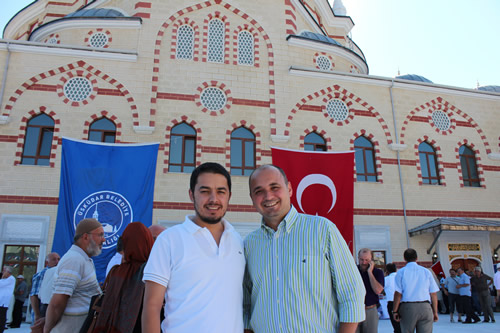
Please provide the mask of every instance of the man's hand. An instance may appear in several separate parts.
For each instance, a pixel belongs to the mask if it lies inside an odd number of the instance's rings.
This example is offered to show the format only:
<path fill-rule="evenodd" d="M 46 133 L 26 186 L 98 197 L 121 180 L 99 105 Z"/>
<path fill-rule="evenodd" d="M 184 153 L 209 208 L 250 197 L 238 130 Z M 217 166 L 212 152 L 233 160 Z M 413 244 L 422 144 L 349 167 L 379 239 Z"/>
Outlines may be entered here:
<path fill-rule="evenodd" d="M 438 313 L 433 312 L 433 321 L 436 322 L 440 319 L 439 318 Z"/>
<path fill-rule="evenodd" d="M 396 322 L 400 322 L 401 318 L 398 312 L 393 312 L 393 314 L 392 314 L 394 319 Z"/>
<path fill-rule="evenodd" d="M 375 264 L 373 260 L 371 261 L 370 262 L 368 268 L 368 272 L 373 273 L 374 267 L 375 269 Z"/>

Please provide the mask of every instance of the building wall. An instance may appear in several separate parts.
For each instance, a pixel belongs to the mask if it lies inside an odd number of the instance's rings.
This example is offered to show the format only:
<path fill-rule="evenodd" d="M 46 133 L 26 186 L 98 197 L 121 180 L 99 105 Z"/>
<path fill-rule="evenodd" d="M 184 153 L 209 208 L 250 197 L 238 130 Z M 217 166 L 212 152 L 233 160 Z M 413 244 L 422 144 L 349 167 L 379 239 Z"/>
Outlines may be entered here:
<path fill-rule="evenodd" d="M 137 3 L 133 8 L 121 1 L 109 1 L 105 7 L 122 7 L 125 11 L 143 19 L 139 29 L 119 28 L 109 29 L 113 39 L 108 49 L 88 54 L 81 50 L 90 31 L 101 29 L 102 21 L 91 27 L 59 32 L 61 43 L 48 50 L 41 46 L 12 45 L 8 74 L 4 70 L 8 50 L 5 42 L 0 43 L 0 76 L 8 75 L 0 114 L 9 121 L 0 126 L 0 163 L 2 170 L 0 185 L 0 214 L 50 216 L 47 249 L 52 246 L 57 209 L 61 152 L 60 139 L 64 136 L 86 140 L 89 126 L 93 119 L 106 116 L 117 124 L 117 141 L 122 142 L 160 142 L 154 199 L 153 224 L 162 221 L 181 221 L 190 210 L 188 191 L 189 174 L 168 173 L 168 158 L 171 128 L 184 120 L 197 130 L 197 163 L 216 161 L 229 168 L 229 135 L 233 129 L 243 125 L 256 135 L 257 165 L 271 162 L 270 146 L 303 149 L 304 136 L 315 130 L 327 140 L 329 150 L 338 151 L 354 150 L 354 138 L 364 134 L 376 145 L 377 183 L 355 182 L 354 223 L 369 238 L 370 228 L 388 230 L 390 260 L 402 261 L 402 252 L 408 246 L 396 153 L 390 146 L 398 142 L 407 145 L 400 155 L 408 230 L 438 217 L 453 216 L 499 219 L 498 200 L 500 184 L 500 161 L 488 158 L 489 154 L 499 152 L 498 114 L 500 95 L 464 89 L 397 80 L 392 89 L 396 125 L 393 119 L 390 91 L 392 80 L 350 73 L 353 65 L 350 59 L 328 52 L 293 46 L 285 39 L 289 31 L 315 30 L 290 1 L 233 1 L 229 3 L 212 0 L 195 5 L 190 1 Z M 50 167 L 20 165 L 26 120 L 41 112 L 50 114 L 56 122 Z M 227 218 L 236 223 L 254 223 L 257 228 L 260 217 L 253 209 L 248 194 L 248 177 L 234 176 L 233 194 Z M 437 149 L 442 185 L 436 186 L 422 185 L 417 150 L 421 141 L 427 141 Z M 226 23 L 225 59 L 223 65 L 206 61 L 207 24 L 211 17 L 218 17 Z M 462 187 L 458 148 L 465 143 L 472 145 L 476 153 L 481 180 L 481 188 Z M 240 28 L 248 29 L 256 39 L 256 61 L 254 66 L 236 64 L 235 37 Z M 193 60 L 175 59 L 175 40 L 178 27 L 186 23 L 195 26 L 195 51 Z M 74 76 L 83 76 L 92 81 L 94 89 L 90 98 L 77 104 L 68 101 L 62 90 L 65 81 Z M 211 86 L 223 89 L 229 101 L 221 111 L 211 112 L 200 105 L 200 91 Z M 351 115 L 346 121 L 335 122 L 325 114 L 326 103 L 333 98 L 343 99 Z M 438 132 L 429 117 L 433 110 L 444 110 L 452 120 L 452 131 Z M 434 238 L 428 234 L 410 239 L 410 245 L 416 248 L 422 260 L 431 261 L 426 251 Z M 319 53 L 331 57 L 334 64 L 333 71 L 318 71 L 315 59 Z M 344 44 L 347 31 L 331 27 L 330 34 Z M 489 240 L 491 248 L 495 247 L 499 237 L 497 232 Z M 294 14 L 294 24 L 289 23 L 291 10 Z"/>

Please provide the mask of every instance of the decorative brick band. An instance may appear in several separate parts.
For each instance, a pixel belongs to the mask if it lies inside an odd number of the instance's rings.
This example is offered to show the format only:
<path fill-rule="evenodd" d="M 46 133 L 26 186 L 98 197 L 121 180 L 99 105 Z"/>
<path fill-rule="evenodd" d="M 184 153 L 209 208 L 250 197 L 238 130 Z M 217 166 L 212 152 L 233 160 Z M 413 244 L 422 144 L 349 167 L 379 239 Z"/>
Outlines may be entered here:
<path fill-rule="evenodd" d="M 25 143 L 27 126 L 30 119 L 43 113 L 47 115 L 53 119 L 54 123 L 54 129 L 50 152 L 49 165 L 51 168 L 55 168 L 55 163 L 57 147 L 59 143 L 60 137 L 61 122 L 54 111 L 48 111 L 47 107 L 41 106 L 37 111 L 33 110 L 29 111 L 27 115 L 21 118 L 20 125 L 18 132 L 17 142 L 14 161 L 14 165 L 20 165 L 22 160 L 23 148 Z"/>
<path fill-rule="evenodd" d="M 284 134 L 288 136 L 290 134 L 291 124 L 296 113 L 310 103 L 316 101 L 321 97 L 324 104 L 329 98 L 337 98 L 345 102 L 348 108 L 351 109 L 356 103 L 365 109 L 364 111 L 369 113 L 376 118 L 383 130 L 388 144 L 392 144 L 393 141 L 387 124 L 378 111 L 360 98 L 337 85 L 335 85 L 318 90 L 313 93 L 302 98 L 291 111 L 286 123 Z M 356 115 L 350 111 L 348 117 L 349 121 Z M 339 123 L 343 124 L 343 122 L 338 122 L 335 124 L 339 125 Z M 329 116 L 325 112 L 325 117 Z"/>
<path fill-rule="evenodd" d="M 116 116 L 112 115 L 110 116 L 108 111 L 102 110 L 99 115 L 98 113 L 91 115 L 86 121 L 85 120 L 83 133 L 82 140 L 88 140 L 89 131 L 90 129 L 90 125 L 95 121 L 102 118 L 106 118 L 114 123 L 116 127 L 115 137 L 115 141 L 116 143 L 120 143 L 121 142 L 122 130 L 122 126 L 121 122 L 119 122 Z"/>
<path fill-rule="evenodd" d="M 251 131 L 255 136 L 255 165 L 257 169 L 261 165 L 262 157 L 262 148 L 261 133 L 256 131 L 255 130 L 255 126 L 251 124 L 248 124 L 246 120 L 242 120 L 238 123 L 233 123 L 231 129 L 226 130 L 225 147 L 225 164 L 226 168 L 230 170 L 231 166 L 230 162 L 231 142 L 231 135 L 234 130 L 240 127 L 243 127 Z"/>
<path fill-rule="evenodd" d="M 435 140 L 430 140 L 428 136 L 424 136 L 423 138 L 419 138 L 414 146 L 415 158 L 417 170 L 417 174 L 419 183 L 419 185 L 423 185 L 422 168 L 420 160 L 419 151 L 419 145 L 424 142 L 428 144 L 435 150 L 436 156 L 437 171 L 439 176 L 440 181 L 440 185 L 446 186 L 446 182 L 444 174 L 444 167 L 442 161 L 443 157 L 442 156 L 441 148 L 437 144 Z"/>
<path fill-rule="evenodd" d="M 100 70 L 82 60 L 81 60 L 74 63 L 72 63 L 35 75 L 23 83 L 10 97 L 5 107 L 5 109 L 2 115 L 9 116 L 16 102 L 26 90 L 28 90 L 33 86 L 43 80 L 51 77 L 78 70 L 83 70 L 105 81 L 119 90 L 122 96 L 126 99 L 132 113 L 133 122 L 133 126 L 139 126 L 138 113 L 136 104 L 130 92 L 120 83 L 115 79 L 104 73 Z"/>
<path fill-rule="evenodd" d="M 359 133 L 354 133 L 353 137 L 350 141 L 350 150 L 355 151 L 355 140 L 360 137 L 363 137 L 370 141 L 373 145 L 374 153 L 375 165 L 377 177 L 377 183 L 383 183 L 382 162 L 380 149 L 380 145 L 378 141 L 374 139 L 374 135 L 371 133 L 367 133 L 365 129 L 361 129 Z M 357 182 L 357 176 L 356 165 L 354 165 L 355 172 L 354 173 L 354 181 Z"/>
<path fill-rule="evenodd" d="M 135 17 L 139 17 L 145 19 L 150 19 L 151 16 L 152 2 L 139 1 L 135 3 L 134 9 L 137 11 L 132 15 Z"/>
<path fill-rule="evenodd" d="M 455 149 L 456 156 L 457 162 L 457 170 L 459 175 L 459 179 L 461 183 L 459 187 L 465 187 L 464 183 L 462 166 L 460 162 L 460 155 L 459 151 L 460 147 L 464 145 L 471 149 L 474 152 L 476 161 L 477 171 L 479 178 L 481 187 L 486 189 L 484 174 L 483 166 L 482 165 L 480 153 L 478 149 L 475 149 L 475 145 L 471 143 L 467 139 L 463 139 L 465 140 L 459 141 Z"/>
<path fill-rule="evenodd" d="M 172 15 L 163 23 L 156 36 L 153 64 L 152 84 L 151 93 L 151 102 L 149 126 L 155 127 L 155 117 L 157 109 L 157 103 L 161 68 L 160 65 L 162 45 L 167 30 L 176 22 L 183 19 L 183 16 L 190 15 L 194 12 L 213 6 L 215 6 L 231 12 L 248 22 L 248 26 L 253 28 L 259 35 L 265 43 L 268 54 L 269 84 L 269 107 L 271 127 L 271 135 L 276 135 L 276 115 L 274 57 L 274 53 L 272 44 L 270 38 L 260 24 L 254 19 L 239 9 L 221 0 L 209 0 L 187 7 L 178 11 Z M 206 42 L 204 46 L 206 49 Z"/>
<path fill-rule="evenodd" d="M 189 120 L 188 116 L 184 115 L 179 119 L 172 119 L 171 124 L 166 127 L 166 131 L 164 149 L 164 162 L 163 160 L 164 166 L 163 173 L 167 173 L 169 164 L 169 157 L 171 141 L 171 131 L 173 127 L 182 123 L 185 123 L 193 128 L 196 132 L 196 143 L 195 162 L 196 166 L 201 165 L 202 149 L 202 134 L 201 136 L 202 130 L 199 128 L 197 128 L 197 123 L 193 120 Z"/>
<path fill-rule="evenodd" d="M 296 9 L 294 5 L 292 4 L 291 0 L 285 0 L 285 23 L 286 31 L 285 31 L 287 35 L 292 35 L 296 34 L 297 30 L 296 15 Z"/>
<path fill-rule="evenodd" d="M 400 144 L 405 144 L 405 138 L 406 132 L 409 126 L 409 122 L 420 118 L 413 118 L 418 117 L 417 113 L 423 112 L 424 114 L 426 109 L 430 115 L 431 113 L 437 110 L 443 110 L 449 117 L 452 122 L 452 126 L 456 126 L 457 121 L 453 118 L 457 115 L 465 119 L 465 122 L 469 124 L 471 127 L 475 128 L 483 143 L 487 154 L 491 153 L 490 145 L 483 131 L 475 121 L 469 115 L 445 100 L 441 97 L 437 97 L 437 98 L 418 106 L 409 113 L 406 118 L 401 129 L 400 140 Z M 443 131 L 437 130 L 437 132 L 443 135 L 450 134 L 454 127 L 447 131 Z M 426 117 L 429 123 L 433 122 L 428 114 L 419 117 Z"/>
<path fill-rule="evenodd" d="M 208 62 L 208 46 L 209 42 L 208 38 L 209 24 L 212 20 L 219 20 L 223 23 L 224 27 L 224 49 L 223 64 L 229 64 L 229 36 L 230 32 L 228 19 L 227 16 L 223 15 L 218 11 L 213 14 L 209 14 L 207 18 L 204 21 L 203 37 L 202 42 L 203 47 L 202 56 L 202 62 Z"/>

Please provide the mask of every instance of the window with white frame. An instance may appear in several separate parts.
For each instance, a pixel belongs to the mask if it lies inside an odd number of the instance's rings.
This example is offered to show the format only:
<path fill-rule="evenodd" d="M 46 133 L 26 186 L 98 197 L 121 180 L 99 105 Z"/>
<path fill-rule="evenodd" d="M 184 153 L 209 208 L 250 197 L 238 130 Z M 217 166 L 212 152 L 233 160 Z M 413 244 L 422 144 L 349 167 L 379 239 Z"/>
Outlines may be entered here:
<path fill-rule="evenodd" d="M 209 62 L 224 63 L 224 50 L 225 32 L 224 23 L 218 19 L 214 19 L 209 22 L 208 27 L 208 54 L 207 58 Z"/>
<path fill-rule="evenodd" d="M 176 59 L 186 59 L 191 60 L 193 59 L 194 39 L 194 31 L 192 27 L 188 25 L 183 25 L 178 29 L 177 36 Z"/>
<path fill-rule="evenodd" d="M 250 32 L 243 30 L 238 35 L 238 64 L 249 65 L 254 65 L 254 38 Z"/>

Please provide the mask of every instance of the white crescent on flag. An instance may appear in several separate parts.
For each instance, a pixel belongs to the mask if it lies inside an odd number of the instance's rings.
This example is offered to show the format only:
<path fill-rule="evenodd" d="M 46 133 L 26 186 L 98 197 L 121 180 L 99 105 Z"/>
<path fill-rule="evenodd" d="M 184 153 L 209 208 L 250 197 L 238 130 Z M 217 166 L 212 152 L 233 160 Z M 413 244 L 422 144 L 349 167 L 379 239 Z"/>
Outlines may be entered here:
<path fill-rule="evenodd" d="M 337 198 L 337 193 L 335 185 L 331 178 L 327 177 L 326 175 L 320 174 L 311 174 L 304 177 L 300 182 L 297 187 L 296 195 L 298 204 L 301 210 L 304 212 L 302 205 L 302 196 L 304 191 L 311 185 L 317 184 L 326 186 L 330 189 L 332 196 L 332 201 L 330 209 L 329 208 L 328 213 L 334 208 Z"/>

